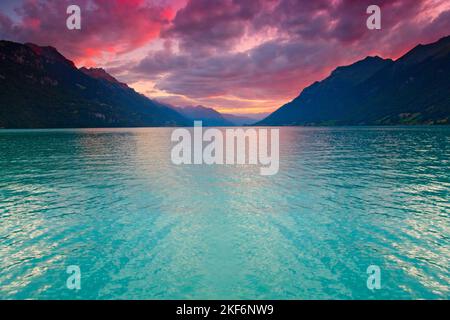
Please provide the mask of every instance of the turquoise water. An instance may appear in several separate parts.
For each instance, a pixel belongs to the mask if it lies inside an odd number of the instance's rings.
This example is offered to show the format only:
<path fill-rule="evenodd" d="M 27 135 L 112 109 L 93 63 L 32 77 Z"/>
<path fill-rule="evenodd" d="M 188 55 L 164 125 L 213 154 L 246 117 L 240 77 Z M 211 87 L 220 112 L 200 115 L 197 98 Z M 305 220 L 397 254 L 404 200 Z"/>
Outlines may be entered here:
<path fill-rule="evenodd" d="M 450 127 L 384 128 L 283 128 L 280 132 L 280 172 L 274 176 L 259 176 L 259 166 L 174 166 L 170 160 L 170 129 L 119 129 L 0 131 L 0 298 L 65 299 L 242 299 L 371 299 L 450 298 Z M 66 267 L 77 264 L 81 270 L 81 290 L 68 290 Z M 368 265 L 381 267 L 381 289 L 372 291 L 366 287 Z"/>

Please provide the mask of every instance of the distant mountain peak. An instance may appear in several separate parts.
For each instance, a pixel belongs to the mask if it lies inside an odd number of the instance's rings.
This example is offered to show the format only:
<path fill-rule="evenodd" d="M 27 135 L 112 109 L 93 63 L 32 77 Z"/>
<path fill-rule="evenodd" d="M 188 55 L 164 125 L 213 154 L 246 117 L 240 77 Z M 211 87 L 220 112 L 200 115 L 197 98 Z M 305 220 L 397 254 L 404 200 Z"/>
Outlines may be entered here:
<path fill-rule="evenodd" d="M 200 105 L 195 106 L 188 106 L 176 108 L 181 114 L 193 121 L 198 120 L 203 121 L 203 126 L 231 126 L 235 124 L 222 116 L 222 114 L 212 108 L 210 108 Z"/>
<path fill-rule="evenodd" d="M 379 57 L 381 56 L 376 55 L 374 56 L 368 56 L 364 59 L 360 61 L 373 61 L 382 60 L 386 60 L 386 59 Z"/>
<path fill-rule="evenodd" d="M 49 60 L 59 62 L 68 65 L 73 68 L 76 68 L 73 62 L 67 59 L 55 48 L 51 46 L 41 46 L 31 43 L 25 43 L 25 46 L 29 48 L 33 51 L 33 53 L 39 56 L 47 58 Z"/>
<path fill-rule="evenodd" d="M 334 71 L 332 71 L 331 75 L 336 75 L 342 73 L 352 73 L 356 72 L 360 73 L 362 68 L 377 68 L 387 63 L 388 62 L 392 62 L 392 60 L 390 59 L 384 59 L 378 56 L 367 56 L 367 57 L 361 60 L 355 62 L 351 64 L 345 66 L 341 66 L 337 67 Z"/>
<path fill-rule="evenodd" d="M 85 74 L 90 76 L 94 78 L 104 80 L 111 83 L 116 84 L 124 88 L 129 88 L 126 84 L 119 81 L 105 70 L 102 68 L 96 68 L 90 67 L 92 68 L 81 67 L 79 70 Z"/>
<path fill-rule="evenodd" d="M 397 62 L 404 64 L 413 64 L 422 62 L 427 59 L 434 56 L 445 55 L 450 52 L 450 36 L 446 36 L 433 43 L 427 44 L 420 44 L 416 46 L 411 50 L 397 60 Z"/>
<path fill-rule="evenodd" d="M 191 105 L 187 106 L 181 106 L 180 108 L 186 111 L 189 111 L 206 112 L 210 114 L 214 114 L 215 115 L 220 113 L 215 110 L 215 109 L 207 107 L 200 105 L 198 105 L 194 106 Z"/>

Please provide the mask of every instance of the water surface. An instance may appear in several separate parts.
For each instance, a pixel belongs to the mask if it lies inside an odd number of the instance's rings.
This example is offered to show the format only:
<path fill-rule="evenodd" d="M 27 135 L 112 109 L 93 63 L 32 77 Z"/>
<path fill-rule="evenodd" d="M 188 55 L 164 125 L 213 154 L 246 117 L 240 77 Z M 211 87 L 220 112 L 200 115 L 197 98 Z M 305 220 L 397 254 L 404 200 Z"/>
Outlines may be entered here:
<path fill-rule="evenodd" d="M 0 131 L 0 299 L 196 299 L 383 299 L 450 298 L 450 127 L 373 127 L 366 128 L 281 128 L 280 172 L 274 176 L 260 176 L 258 166 L 174 166 L 170 160 L 170 136 L 172 128 Z M 79 265 L 82 273 L 81 290 L 73 291 L 66 288 L 66 268 L 70 265 Z M 373 291 L 368 290 L 366 269 L 370 264 L 381 267 L 382 289 Z"/>

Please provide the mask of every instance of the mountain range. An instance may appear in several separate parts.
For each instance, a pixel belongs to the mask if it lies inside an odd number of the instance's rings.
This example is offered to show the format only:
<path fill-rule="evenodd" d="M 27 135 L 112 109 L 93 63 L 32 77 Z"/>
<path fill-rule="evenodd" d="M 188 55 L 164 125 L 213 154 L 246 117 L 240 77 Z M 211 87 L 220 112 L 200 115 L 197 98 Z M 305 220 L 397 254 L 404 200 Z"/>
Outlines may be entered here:
<path fill-rule="evenodd" d="M 192 121 L 197 120 L 202 120 L 202 126 L 235 126 L 250 125 L 256 121 L 256 119 L 251 118 L 243 116 L 239 116 L 230 114 L 221 113 L 211 108 L 206 107 L 198 105 L 200 106 L 191 106 L 176 108 L 177 111 L 187 118 Z"/>
<path fill-rule="evenodd" d="M 32 44 L 22 44 L 6 41 L 0 41 L 0 128 L 35 128 L 122 127 L 157 126 L 189 126 L 191 122 L 175 110 L 142 95 L 117 80 L 102 69 L 86 68 L 77 69 L 73 62 L 65 58 L 54 47 L 42 47 Z"/>
<path fill-rule="evenodd" d="M 52 47 L 42 47 L 30 43 L 22 44 L 6 41 L 0 41 L 0 128 L 24 128 L 111 127 L 168 126 L 192 126 L 194 120 L 202 120 L 204 126 L 233 126 L 253 123 L 257 120 L 246 117 L 219 113 L 213 109 L 202 106 L 191 106 L 180 108 L 173 107 L 148 98 L 136 92 L 126 84 L 119 81 L 101 68 L 76 68 L 73 62 L 67 59 Z"/>
<path fill-rule="evenodd" d="M 264 126 L 315 125 L 387 125 L 410 124 L 450 124 L 450 35 L 432 44 L 419 45 L 395 61 L 378 57 L 368 57 L 350 65 L 336 68 L 328 77 L 304 89 L 300 95 L 259 122 L 251 118 L 219 113 L 213 109 L 202 106 L 175 108 L 148 98 L 122 83 L 100 68 L 78 68 L 52 47 L 43 47 L 29 43 L 23 44 L 7 41 L 0 41 L 0 128 L 136 127 L 157 126 L 192 126 L 192 120 L 202 120 L 205 126 L 259 125 Z"/>
<path fill-rule="evenodd" d="M 296 125 L 386 125 L 419 124 L 450 124 L 450 35 L 434 43 L 426 45 L 419 45 L 395 61 L 378 57 L 368 57 L 351 65 L 335 69 L 329 77 L 304 89 L 298 97 L 283 106 L 257 124 L 273 126 Z"/>

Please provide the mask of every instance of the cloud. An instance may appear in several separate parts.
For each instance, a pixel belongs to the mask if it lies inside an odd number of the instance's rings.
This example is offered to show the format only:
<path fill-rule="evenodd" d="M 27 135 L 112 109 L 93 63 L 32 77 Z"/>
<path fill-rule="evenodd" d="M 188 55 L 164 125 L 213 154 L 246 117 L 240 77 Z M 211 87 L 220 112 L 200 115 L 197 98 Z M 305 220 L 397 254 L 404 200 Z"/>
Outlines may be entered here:
<path fill-rule="evenodd" d="M 194 98 L 201 98 L 211 96 L 232 95 L 246 99 L 254 98 L 258 99 L 275 98 L 281 98 L 289 94 L 298 93 L 299 88 L 314 80 L 318 69 L 324 68 L 334 64 L 336 57 L 332 59 L 328 54 L 331 45 L 324 43 L 307 44 L 300 42 L 284 42 L 273 41 L 265 43 L 246 52 L 229 53 L 198 58 L 188 55 L 164 54 L 160 52 L 152 55 L 142 61 L 137 68 L 141 74 L 156 72 L 163 67 L 165 73 L 155 85 L 158 89 L 177 94 L 188 95 Z M 164 61 L 171 61 L 159 64 L 154 62 L 160 60 L 153 58 L 156 56 L 164 56 Z"/>
<path fill-rule="evenodd" d="M 162 36 L 173 43 L 178 43 L 179 50 L 169 50 L 153 51 L 132 70 L 142 76 L 150 75 L 157 79 L 155 88 L 194 99 L 216 99 L 221 96 L 234 96 L 238 104 L 240 99 L 288 99 L 296 96 L 302 88 L 326 76 L 337 66 L 351 63 L 368 55 L 378 55 L 395 58 L 416 45 L 418 40 L 434 41 L 448 32 L 448 16 L 441 1 L 379 0 L 378 4 L 382 11 L 382 30 L 373 31 L 366 28 L 366 8 L 373 2 L 368 0 L 315 1 L 297 0 L 241 1 L 227 0 L 190 0 L 185 7 L 177 13 L 171 24 L 164 28 Z M 244 51 L 238 50 L 240 41 L 266 35 L 271 34 L 267 39 Z M 440 14 L 431 19 L 430 13 L 437 3 L 441 4 Z"/>
<path fill-rule="evenodd" d="M 68 57 L 80 62 L 89 61 L 96 58 L 100 58 L 105 54 L 113 54 L 125 52 L 135 49 L 158 37 L 162 26 L 167 24 L 174 15 L 170 7 L 162 7 L 145 0 L 113 0 L 109 1 L 95 0 L 51 0 L 47 1 L 37 0 L 25 0 L 16 10 L 19 21 L 15 22 L 4 16 L 0 16 L 0 25 L 2 29 L 2 38 L 23 42 L 31 42 L 43 45 L 51 45 L 55 47 Z M 67 30 L 66 25 L 67 16 L 66 11 L 68 6 L 75 3 L 81 7 L 82 30 Z"/>
<path fill-rule="evenodd" d="M 157 77 L 162 74 L 176 70 L 184 70 L 188 68 L 191 62 L 190 60 L 190 56 L 180 54 L 180 55 L 174 54 L 171 46 L 170 42 L 165 42 L 165 47 L 161 50 L 153 52 L 139 62 L 136 66 L 132 66 L 131 70 L 146 76 L 153 78 Z"/>
<path fill-rule="evenodd" d="M 198 0 L 194 1 L 189 1 L 185 7 L 178 11 L 170 26 L 164 29 L 162 36 L 165 38 L 174 38 L 178 40 L 182 51 L 187 50 L 198 55 L 218 53 L 218 52 L 231 49 L 242 36 L 244 36 L 253 19 L 265 6 L 264 4 L 271 1 L 255 0 L 248 1 L 230 0 Z"/>

